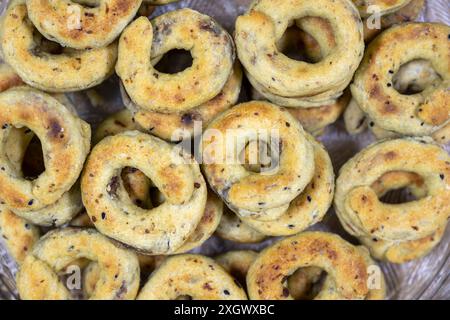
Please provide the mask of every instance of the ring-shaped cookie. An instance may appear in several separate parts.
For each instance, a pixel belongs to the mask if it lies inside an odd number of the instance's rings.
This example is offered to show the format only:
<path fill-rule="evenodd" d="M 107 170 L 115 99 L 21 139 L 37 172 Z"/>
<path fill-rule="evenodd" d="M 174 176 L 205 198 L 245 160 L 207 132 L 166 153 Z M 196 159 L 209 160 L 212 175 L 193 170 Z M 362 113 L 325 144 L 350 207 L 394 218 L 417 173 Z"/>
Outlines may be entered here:
<path fill-rule="evenodd" d="M 297 30 L 292 28 L 287 29 L 285 33 L 277 43 L 277 46 L 280 52 L 291 52 L 301 56 L 306 62 L 316 63 L 328 55 L 336 46 L 335 39 L 331 25 L 324 19 L 317 17 L 305 17 L 296 21 Z M 324 92 L 315 95 L 303 97 L 284 97 L 273 94 L 257 82 L 247 71 L 247 77 L 254 88 L 258 92 L 266 99 L 280 106 L 291 107 L 310 108 L 323 106 L 329 104 L 334 104 L 336 99 L 342 95 L 342 91 L 346 88 L 353 75 L 349 75 L 342 84 Z"/>
<path fill-rule="evenodd" d="M 66 228 L 54 230 L 48 233 L 37 242 L 22 264 L 17 277 L 17 286 L 21 299 L 28 300 L 65 300 L 71 298 L 69 291 L 60 281 L 57 272 L 62 270 L 72 262 L 80 258 L 84 258 L 96 261 L 101 267 L 101 280 L 97 284 L 90 299 L 114 299 L 119 300 L 135 298 L 139 287 L 139 266 L 137 257 L 133 252 L 119 247 L 110 240 L 93 229 Z"/>
<path fill-rule="evenodd" d="M 140 292 L 137 298 L 139 300 L 174 300 L 183 296 L 187 296 L 193 299 L 204 300 L 247 300 L 247 296 L 239 284 L 217 263 L 212 259 L 198 255 L 187 254 L 183 255 L 179 255 L 168 258 L 151 276 Z"/>
<path fill-rule="evenodd" d="M 384 240 L 376 237 L 368 236 L 359 237 L 359 239 L 370 251 L 373 257 L 377 259 L 384 260 L 395 263 L 402 263 L 422 257 L 431 251 L 441 240 L 446 229 L 445 224 L 438 228 L 435 232 L 428 236 L 417 240 L 397 241 Z M 372 184 L 372 187 L 379 197 L 381 197 L 391 190 L 407 187 L 411 193 L 417 198 L 421 198 L 427 196 L 427 189 L 422 177 L 414 173 L 401 171 L 392 171 L 381 176 L 376 182 Z"/>
<path fill-rule="evenodd" d="M 339 218 L 345 229 L 354 236 L 363 237 L 369 237 L 394 241 L 417 240 L 435 233 L 438 228 L 445 225 L 450 214 L 450 158 L 446 151 L 434 144 L 430 138 L 406 138 L 375 143 L 362 151 L 349 161 L 342 167 L 336 184 L 335 207 Z M 408 172 L 420 176 L 427 190 L 426 196 L 413 201 L 400 204 L 388 204 L 381 202 L 373 186 L 380 177 L 393 171 Z"/>
<path fill-rule="evenodd" d="M 286 97 L 293 97 L 313 95 L 325 91 L 338 85 L 356 69 L 363 55 L 364 45 L 362 31 L 363 26 L 359 15 L 352 3 L 346 0 L 332 1 L 326 0 L 312 1 L 299 0 L 287 2 L 279 0 L 263 0 L 255 3 L 250 12 L 243 16 L 238 17 L 236 24 L 235 40 L 239 57 L 244 67 L 257 81 L 274 94 Z M 337 47 L 327 56 L 316 64 L 308 64 L 304 62 L 293 60 L 280 53 L 276 45 L 277 40 L 281 38 L 291 21 L 299 19 L 306 16 L 318 16 L 328 20 L 332 27 Z"/>
<path fill-rule="evenodd" d="M 330 157 L 324 147 L 313 138 L 309 136 L 308 138 L 314 149 L 314 158 L 315 168 L 313 177 L 305 189 L 290 203 L 289 207 L 284 214 L 274 220 L 268 221 L 259 221 L 250 217 L 241 217 L 244 223 L 262 234 L 269 236 L 287 236 L 296 234 L 306 229 L 312 225 L 322 220 L 332 203 L 334 194 L 334 172 Z"/>
<path fill-rule="evenodd" d="M 20 1 L 12 1 L 4 15 L 1 24 L 0 38 L 4 60 L 14 69 L 24 82 L 32 86 L 48 92 L 61 92 L 76 91 L 92 87 L 100 83 L 106 78 L 113 73 L 117 55 L 117 44 L 114 43 L 106 47 L 88 50 L 80 50 L 64 49 L 62 54 L 53 54 L 42 51 L 39 45 L 35 42 L 33 32 L 34 26 L 28 21 L 26 5 Z"/>
<path fill-rule="evenodd" d="M 207 134 L 203 136 L 202 144 L 203 152 L 203 170 L 212 188 L 227 204 L 231 208 L 242 216 L 249 216 L 259 218 L 270 217 L 275 219 L 285 211 L 290 201 L 297 197 L 310 181 L 314 172 L 314 161 L 312 147 L 299 123 L 287 112 L 272 104 L 258 101 L 254 101 L 235 106 L 220 115 L 208 127 Z M 255 140 L 263 141 L 270 145 L 271 151 L 278 159 L 278 164 L 263 174 L 248 171 L 239 161 L 228 161 L 227 156 L 230 150 L 238 154 L 245 149 L 248 143 Z"/>
<path fill-rule="evenodd" d="M 213 234 L 221 220 L 223 208 L 223 204 L 217 196 L 209 191 L 204 213 L 197 227 L 183 245 L 175 252 L 178 253 L 186 252 L 194 248 L 199 246 L 209 238 Z M 148 208 L 156 207 L 166 199 L 159 192 L 154 196 L 160 199 L 154 199 L 149 189 L 154 186 L 144 173 L 135 168 L 127 167 L 121 172 L 121 177 L 132 202 L 141 207 Z M 136 123 L 127 108 L 110 116 L 101 123 L 94 134 L 94 141 L 99 141 L 108 136 L 131 130 L 142 130 L 142 128 Z"/>
<path fill-rule="evenodd" d="M 435 71 L 429 61 L 421 59 L 413 60 L 401 66 L 393 78 L 393 86 L 397 91 L 408 94 L 420 92 L 424 90 L 429 86 L 434 85 L 438 85 L 441 80 L 440 76 Z M 355 99 L 352 99 L 345 110 L 344 116 L 344 120 L 347 131 L 351 134 L 357 134 L 365 130 L 370 123 L 370 129 L 377 139 L 380 139 L 399 136 L 399 134 L 385 130 L 379 127 L 372 119 L 368 119 L 365 113 L 359 106 Z M 439 137 L 441 129 L 435 132 Z M 446 141 L 443 139 L 434 139 L 437 141 L 442 140 Z"/>
<path fill-rule="evenodd" d="M 369 291 L 367 285 L 367 263 L 364 257 L 358 249 L 338 236 L 333 234 L 321 232 L 305 232 L 279 241 L 262 251 L 250 268 L 247 277 L 247 286 L 250 299 L 259 300 L 285 300 L 293 298 L 283 279 L 286 279 L 299 268 L 315 266 L 325 270 L 336 286 L 337 292 L 321 291 L 319 294 L 321 299 L 333 299 L 338 294 L 341 299 L 365 299 Z"/>
<path fill-rule="evenodd" d="M 26 0 L 26 4 L 29 18 L 43 36 L 51 40 L 57 42 L 63 46 L 81 50 L 86 49 L 99 48 L 107 46 L 115 40 L 126 26 L 135 16 L 141 4 L 142 0 L 98 0 L 95 7 L 86 7 L 74 1 L 68 0 Z"/>
<path fill-rule="evenodd" d="M 449 67 L 450 63 L 448 34 L 450 34 L 450 27 L 442 24 L 424 23 L 407 23 L 387 29 L 369 45 L 363 61 L 355 75 L 355 79 L 351 87 L 352 94 L 361 108 L 383 129 L 406 135 L 429 135 L 447 124 L 450 118 L 450 71 Z M 403 64 L 419 59 L 429 60 L 435 70 L 441 78 L 439 85 L 431 85 L 421 92 L 413 95 L 400 94 L 393 86 L 393 77 Z"/>
<path fill-rule="evenodd" d="M 28 181 L 16 174 L 14 168 L 3 147 L 0 157 L 1 161 L 0 182 L 3 187 L 0 192 L 0 197 L 4 203 L 16 213 L 37 210 L 53 204 L 74 185 L 80 173 L 85 159 L 90 147 L 90 129 L 89 125 L 74 115 L 56 99 L 46 94 L 30 88 L 23 87 L 10 89 L 0 94 L 0 105 L 3 111 L 0 116 L 1 127 L 0 136 L 4 147 L 9 131 L 15 127 L 27 127 L 41 139 L 46 170 L 36 179 L 32 181 Z"/>
<path fill-rule="evenodd" d="M 207 194 L 206 185 L 197 163 L 184 159 L 173 146 L 157 138 L 135 131 L 130 131 L 106 138 L 94 147 L 88 159 L 82 178 L 82 199 L 88 213 L 99 231 L 140 251 L 153 254 L 165 254 L 172 253 L 182 246 L 195 229 L 200 221 L 204 212 Z M 132 203 L 119 175 L 124 167 L 132 167 L 140 170 L 155 184 L 167 200 L 156 208 L 145 210 Z"/>
<path fill-rule="evenodd" d="M 220 93 L 232 71 L 234 56 L 234 47 L 230 36 L 219 24 L 209 17 L 189 9 L 180 9 L 162 15 L 150 21 L 144 17 L 140 17 L 126 28 L 119 41 L 119 55 L 116 70 L 133 102 L 143 109 L 165 113 L 186 111 L 202 104 L 212 99 Z M 154 69 L 150 59 L 162 56 L 173 48 L 189 50 L 193 59 L 191 67 L 175 74 L 162 73 Z"/>
<path fill-rule="evenodd" d="M 213 118 L 228 108 L 232 106 L 238 101 L 242 80 L 242 73 L 240 65 L 236 62 L 229 78 L 222 90 L 216 97 L 184 113 L 163 113 L 148 111 L 138 107 L 130 98 L 121 83 L 120 88 L 123 102 L 128 109 L 132 111 L 134 120 L 146 131 L 165 140 L 172 141 L 178 141 L 184 138 L 193 137 L 195 133 L 195 122 L 201 123 L 202 126 L 207 126 Z"/>

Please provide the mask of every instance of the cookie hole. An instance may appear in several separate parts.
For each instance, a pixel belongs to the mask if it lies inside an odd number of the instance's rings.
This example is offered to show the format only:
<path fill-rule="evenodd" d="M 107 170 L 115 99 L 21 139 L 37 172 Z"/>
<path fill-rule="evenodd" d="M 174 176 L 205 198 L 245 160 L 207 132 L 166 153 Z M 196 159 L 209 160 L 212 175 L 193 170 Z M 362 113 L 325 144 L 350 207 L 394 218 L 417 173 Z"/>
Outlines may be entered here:
<path fill-rule="evenodd" d="M 86 258 L 80 258 L 72 261 L 58 271 L 57 274 L 60 281 L 70 293 L 72 299 L 81 300 L 89 299 L 95 289 L 97 281 L 99 280 L 100 274 L 100 269 L 95 262 Z M 68 250 L 76 250 L 76 248 L 68 248 Z"/>
<path fill-rule="evenodd" d="M 246 272 L 242 272 L 244 271 L 240 269 L 235 267 L 236 268 L 231 267 L 229 271 L 229 272 L 238 282 L 246 291 Z"/>
<path fill-rule="evenodd" d="M 29 144 L 25 152 L 21 167 L 24 178 L 28 180 L 34 180 L 42 174 L 45 170 L 45 166 L 43 152 L 41 142 L 37 136 L 38 135 L 34 135 Z"/>
<path fill-rule="evenodd" d="M 439 74 L 433 69 L 432 64 L 428 60 L 420 59 L 416 59 L 402 65 L 393 77 L 393 85 L 396 91 L 404 95 L 412 95 L 420 93 L 430 86 L 437 86 L 442 80 Z M 393 71 L 390 71 L 391 74 Z"/>
<path fill-rule="evenodd" d="M 383 203 L 388 204 L 400 204 L 418 200 L 426 196 L 427 194 L 427 189 L 423 177 L 414 172 L 402 171 L 392 171 L 384 174 L 371 185 L 372 188 L 378 196 L 379 200 Z"/>
<path fill-rule="evenodd" d="M 410 188 L 406 187 L 402 188 L 400 188 L 391 190 L 389 191 L 381 197 L 379 199 L 382 203 L 389 204 L 400 204 L 418 200 L 418 199 L 412 192 Z"/>
<path fill-rule="evenodd" d="M 4 143 L 4 149 L 5 155 L 8 160 L 10 170 L 12 170 L 16 176 L 32 181 L 39 177 L 39 175 L 45 171 L 45 166 L 41 142 L 35 133 L 26 127 L 16 128 L 18 127 L 8 127 L 8 129 L 6 141 Z"/>
<path fill-rule="evenodd" d="M 68 51 L 70 51 L 70 49 L 66 49 L 59 44 L 59 43 L 51 41 L 46 38 L 40 34 L 38 30 L 34 27 L 33 34 L 33 38 L 35 46 L 32 50 L 33 54 L 36 56 L 42 56 L 46 54 L 56 55 L 60 55 Z"/>
<path fill-rule="evenodd" d="M 317 40 L 310 34 L 307 31 L 303 30 L 294 23 L 293 25 L 288 27 L 281 38 L 277 41 L 277 47 L 279 51 L 291 59 L 306 62 L 312 64 L 320 62 L 326 55 L 324 53 Z M 330 25 L 325 19 L 317 18 L 313 19 L 320 19 L 321 24 Z M 302 19 L 311 19 L 311 17 L 306 17 Z"/>
<path fill-rule="evenodd" d="M 150 191 L 150 197 L 153 209 L 154 208 L 156 208 L 163 204 L 165 202 L 165 198 L 163 194 L 159 191 L 157 187 L 151 187 L 149 193 Z"/>
<path fill-rule="evenodd" d="M 127 192 L 130 199 L 135 205 L 143 209 L 152 209 L 152 204 L 150 199 L 149 186 L 150 182 L 143 172 L 135 168 L 131 167 L 126 167 L 122 169 L 121 175 L 121 179 L 124 187 Z"/>
<path fill-rule="evenodd" d="M 320 268 L 316 267 L 303 267 L 296 270 L 292 275 L 287 278 L 287 288 L 290 295 L 296 300 L 313 300 L 317 296 L 324 286 L 325 281 L 327 277 L 327 272 Z"/>
<path fill-rule="evenodd" d="M 191 67 L 193 63 L 193 58 L 190 51 L 179 49 L 174 49 L 166 53 L 161 59 L 154 67 L 158 71 L 162 73 L 171 74 L 175 74 L 183 71 Z"/>
<path fill-rule="evenodd" d="M 279 159 L 281 154 L 281 144 L 276 143 L 272 142 L 270 144 L 265 141 L 261 140 L 250 140 L 246 145 L 239 155 L 239 162 L 247 171 L 255 173 L 262 173 L 270 171 L 277 167 L 279 163 Z"/>
<path fill-rule="evenodd" d="M 189 295 L 180 295 L 176 297 L 175 300 L 193 300 L 193 297 Z"/>

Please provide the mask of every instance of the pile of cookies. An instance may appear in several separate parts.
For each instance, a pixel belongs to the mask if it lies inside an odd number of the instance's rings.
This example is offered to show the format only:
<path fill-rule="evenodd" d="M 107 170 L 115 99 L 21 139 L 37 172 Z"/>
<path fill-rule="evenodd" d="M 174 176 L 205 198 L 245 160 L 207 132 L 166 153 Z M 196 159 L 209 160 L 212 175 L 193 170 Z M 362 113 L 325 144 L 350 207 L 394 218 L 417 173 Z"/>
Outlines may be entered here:
<path fill-rule="evenodd" d="M 233 37 L 213 18 L 187 7 L 148 19 L 153 7 L 174 1 L 126 0 L 85 1 L 11 0 L 0 22 L 1 59 L 0 70 L 0 230 L 3 244 L 18 265 L 17 288 L 21 299 L 215 299 L 220 300 L 327 299 L 383 299 L 387 296 L 384 275 L 374 259 L 399 264 L 426 256 L 442 240 L 450 214 L 450 157 L 441 144 L 447 141 L 450 124 L 450 26 L 434 23 L 403 22 L 416 17 L 424 0 L 370 1 L 381 14 L 381 27 L 372 32 L 369 2 L 342 0 L 255 0 L 244 14 L 237 19 Z M 124 108 L 93 128 L 78 116 L 77 107 L 65 93 L 93 88 L 117 72 Z M 379 140 L 363 149 L 341 168 L 336 180 L 331 157 L 316 138 L 346 110 L 344 120 L 349 133 L 358 134 L 368 125 Z M 232 243 L 257 244 L 272 237 L 270 245 L 260 252 L 245 250 L 228 251 L 211 258 L 194 253 L 214 235 Z M 317 230 L 333 204 L 341 226 L 362 245 L 354 245 L 337 235 Z M 192 63 L 181 71 L 161 70 L 159 64 L 174 50 L 185 50 L 191 54 Z M 407 188 L 413 200 L 403 203 L 387 203 L 386 196 L 393 190 Z M 65 277 L 79 272 L 82 287 L 68 287 Z M 243 101 L 241 90 L 252 95 L 253 101 Z M 381 34 L 364 47 L 377 32 Z"/>

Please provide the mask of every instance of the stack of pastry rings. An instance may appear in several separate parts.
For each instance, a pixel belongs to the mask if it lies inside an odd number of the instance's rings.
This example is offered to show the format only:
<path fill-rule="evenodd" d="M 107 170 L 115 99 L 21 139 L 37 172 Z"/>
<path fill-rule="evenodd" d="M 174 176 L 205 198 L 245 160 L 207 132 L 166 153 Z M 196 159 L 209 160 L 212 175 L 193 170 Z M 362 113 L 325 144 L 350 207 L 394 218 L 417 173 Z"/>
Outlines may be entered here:
<path fill-rule="evenodd" d="M 247 285 L 249 298 L 253 300 L 286 300 L 293 299 L 290 286 L 293 276 L 300 283 L 304 281 L 309 282 L 313 281 L 318 271 L 324 270 L 327 274 L 323 286 L 314 298 L 328 300 L 357 299 L 377 300 L 385 297 L 385 284 L 383 274 L 370 257 L 368 251 L 363 247 L 355 247 L 338 236 L 333 234 L 322 232 L 304 232 L 277 242 L 271 246 L 262 251 L 251 265 L 247 274 Z"/>
<path fill-rule="evenodd" d="M 442 237 L 450 212 L 450 158 L 446 151 L 432 142 L 431 138 L 421 137 L 389 140 L 378 142 L 368 147 L 359 153 L 342 167 L 337 181 L 336 192 L 334 203 L 337 214 L 346 231 L 360 239 L 370 250 L 373 257 L 396 263 L 401 263 L 424 256 L 439 242 Z M 392 189 L 408 188 L 417 200 L 399 204 L 390 204 L 382 202 L 380 198 Z"/>
<path fill-rule="evenodd" d="M 0 107 L 3 111 L 0 116 L 1 129 L 0 134 L 0 183 L 2 187 L 0 191 L 1 206 L 36 225 L 47 226 L 59 226 L 69 221 L 79 212 L 82 206 L 77 181 L 90 148 L 90 126 L 79 118 L 67 107 L 60 102 L 63 97 L 53 97 L 49 95 L 28 87 L 16 87 L 0 93 Z M 40 139 L 45 163 L 45 170 L 34 180 L 24 176 L 21 167 L 22 161 L 33 133 Z"/>
<path fill-rule="evenodd" d="M 95 7 L 87 7 L 72 1 L 59 0 L 55 1 L 45 0 L 12 0 L 9 5 L 1 22 L 0 40 L 3 59 L 14 69 L 24 82 L 32 86 L 48 92 L 61 92 L 76 91 L 92 87 L 100 83 L 106 78 L 113 73 L 117 57 L 117 45 L 114 41 L 135 15 L 141 4 L 141 0 L 101 0 L 97 2 Z"/>
<path fill-rule="evenodd" d="M 154 135 L 166 140 L 180 140 L 184 137 L 193 135 L 195 121 L 207 123 L 218 114 L 234 104 L 238 99 L 242 77 L 239 65 L 234 64 L 234 46 L 231 36 L 212 18 L 190 9 L 181 9 L 161 15 L 150 21 L 144 17 L 139 18 L 126 28 L 119 41 L 119 54 L 116 70 L 122 82 L 122 94 L 125 106 L 132 111 L 134 119 L 143 128 Z M 192 66 L 180 72 L 173 74 L 159 72 L 154 66 L 171 49 L 184 49 L 190 51 L 193 59 Z"/>
<path fill-rule="evenodd" d="M 300 0 L 287 2 L 279 0 L 262 0 L 254 2 L 247 14 L 239 17 L 236 22 L 235 40 L 239 58 L 245 69 L 252 86 L 267 99 L 279 105 L 293 107 L 317 107 L 332 103 L 339 97 L 351 81 L 353 74 L 362 58 L 364 47 L 362 22 L 355 6 L 348 0 L 331 1 L 327 0 L 312 1 Z M 313 64 L 292 59 L 283 54 L 279 48 L 279 43 L 288 27 L 294 23 L 315 38 L 319 44 L 323 59 Z"/>
<path fill-rule="evenodd" d="M 213 209 L 204 211 L 207 200 L 207 189 L 198 164 L 191 159 L 183 156 L 181 150 L 155 137 L 136 131 L 128 131 L 101 140 L 93 149 L 88 159 L 81 180 L 82 199 L 88 214 L 97 229 L 104 234 L 146 254 L 169 254 L 183 252 L 194 248 L 212 233 L 220 220 L 222 208 L 219 201 L 211 200 Z M 121 177 L 122 169 L 128 167 L 142 171 L 160 191 L 164 199 L 162 204 L 148 209 L 141 208 L 131 200 Z"/>
<path fill-rule="evenodd" d="M 356 5 L 364 23 L 364 38 L 367 43 L 382 31 L 396 24 L 413 21 L 417 18 L 424 6 L 426 0 L 376 0 L 366 1 L 352 0 Z"/>
<path fill-rule="evenodd" d="M 131 203 L 142 208 L 146 208 L 150 210 L 159 206 L 165 201 L 164 195 L 156 189 L 156 185 L 143 172 L 136 168 L 128 166 L 124 167 L 119 177 L 130 196 Z M 211 236 L 218 226 L 222 216 L 223 205 L 219 198 L 212 192 L 208 191 L 205 207 L 202 216 L 195 229 L 190 235 L 183 245 L 174 252 L 179 253 L 188 251 L 199 246 Z M 94 135 L 94 142 L 97 143 L 108 136 L 115 135 L 132 130 L 142 130 L 142 128 L 133 121 L 131 114 L 127 109 L 125 109 L 110 116 L 99 125 Z"/>
<path fill-rule="evenodd" d="M 331 25 L 324 19 L 317 17 L 305 17 L 298 20 L 296 25 L 303 30 L 288 29 L 277 44 L 278 49 L 282 52 L 286 50 L 301 54 L 306 61 L 310 61 L 314 63 L 318 62 L 332 50 L 336 45 Z M 344 111 L 349 101 L 350 96 L 348 90 L 339 98 L 326 101 L 310 102 L 302 101 L 302 108 L 298 108 L 296 103 L 289 99 L 285 99 L 272 95 L 263 88 L 260 87 L 255 83 L 260 91 L 253 87 L 252 96 L 254 100 L 270 100 L 281 106 L 285 106 L 291 114 L 300 121 L 304 129 L 315 136 L 321 135 L 326 127 L 336 121 Z"/>
<path fill-rule="evenodd" d="M 298 121 L 287 112 L 272 104 L 265 102 L 255 101 L 238 105 L 223 113 L 211 122 L 204 134 L 202 141 L 203 169 L 210 186 L 239 217 L 248 226 L 265 235 L 278 236 L 295 234 L 320 221 L 330 207 L 334 192 L 334 174 L 329 156 L 321 144 L 304 131 Z M 270 166 L 259 172 L 245 165 L 241 159 L 230 159 L 229 154 L 241 155 L 247 153 L 249 145 L 256 142 L 261 146 L 266 143 L 270 152 Z"/>
<path fill-rule="evenodd" d="M 351 89 L 355 105 L 353 109 L 361 108 L 370 120 L 371 126 L 381 129 L 383 135 L 390 134 L 417 136 L 434 135 L 438 141 L 443 140 L 441 132 L 449 126 L 450 118 L 450 58 L 448 54 L 450 47 L 448 36 L 450 32 L 450 27 L 442 24 L 428 23 L 409 23 L 395 26 L 385 31 L 369 45 L 363 61 L 357 71 Z M 402 67 L 412 63 L 422 69 L 429 70 L 424 84 L 418 84 L 418 92 L 403 92 L 401 83 L 411 84 L 408 78 L 404 78 L 399 83 L 397 75 Z"/>

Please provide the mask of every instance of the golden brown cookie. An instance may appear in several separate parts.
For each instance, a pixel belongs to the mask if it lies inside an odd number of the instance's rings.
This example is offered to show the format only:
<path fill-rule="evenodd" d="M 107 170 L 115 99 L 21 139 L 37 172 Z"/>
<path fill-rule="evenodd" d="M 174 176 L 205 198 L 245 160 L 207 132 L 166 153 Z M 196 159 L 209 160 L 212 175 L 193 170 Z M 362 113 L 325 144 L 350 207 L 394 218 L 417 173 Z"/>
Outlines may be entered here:
<path fill-rule="evenodd" d="M 234 56 L 234 47 L 230 36 L 219 24 L 209 17 L 191 9 L 181 9 L 166 13 L 150 21 L 144 17 L 140 17 L 128 26 L 123 33 L 119 42 L 119 56 L 116 71 L 132 101 L 145 110 L 167 113 L 176 112 L 183 112 L 198 106 L 212 99 L 219 94 L 227 81 L 232 71 Z M 175 74 L 161 73 L 154 68 L 150 60 L 161 56 L 174 48 L 189 50 L 193 58 L 192 66 Z"/>
<path fill-rule="evenodd" d="M 165 260 L 161 266 L 153 273 L 138 295 L 137 300 L 173 300 L 186 296 L 193 299 L 204 300 L 245 300 L 248 298 L 240 285 L 236 284 L 233 278 L 218 264 L 213 259 L 198 255 L 190 255 L 186 254 L 171 257 Z"/>
<path fill-rule="evenodd" d="M 42 46 L 35 40 L 43 37 L 35 34 L 34 27 L 28 19 L 27 8 L 23 0 L 13 0 L 9 5 L 1 22 L 0 37 L 3 59 L 11 66 L 24 82 L 32 86 L 48 92 L 60 92 L 77 91 L 95 86 L 101 82 L 113 73 L 117 55 L 117 44 L 114 43 L 106 47 L 87 50 L 75 50 L 68 48 L 57 48 L 56 52 L 49 50 L 53 46 Z"/>
<path fill-rule="evenodd" d="M 450 214 L 450 197 L 449 193 L 450 159 L 446 151 L 433 143 L 430 138 L 405 138 L 403 139 L 387 140 L 376 143 L 368 147 L 359 153 L 342 167 L 338 178 L 335 199 L 335 209 L 344 228 L 351 234 L 357 237 L 370 248 L 373 255 L 377 258 L 399 263 L 425 255 L 439 241 Z M 398 204 L 383 203 L 380 199 L 387 191 L 408 187 L 417 200 Z M 391 250 L 397 253 L 387 254 Z"/>
<path fill-rule="evenodd" d="M 136 131 L 128 131 L 111 137 L 107 137 L 95 146 L 88 159 L 82 178 L 82 194 L 83 202 L 91 219 L 99 231 L 136 249 L 151 254 L 165 254 L 172 253 L 181 247 L 197 227 L 204 213 L 207 194 L 206 185 L 200 172 L 198 164 L 189 159 L 185 159 L 177 152 L 175 147 L 159 139 Z M 123 167 L 133 167 L 143 172 L 161 192 L 166 200 L 162 205 L 152 209 L 144 209 L 137 206 L 132 202 L 120 176 Z"/>
<path fill-rule="evenodd" d="M 119 247 L 113 242 L 93 229 L 64 228 L 49 232 L 37 242 L 32 251 L 25 259 L 17 276 L 17 286 L 21 299 L 28 300 L 63 300 L 71 298 L 70 293 L 60 280 L 57 273 L 74 261 L 83 258 L 96 261 L 101 267 L 101 281 L 98 282 L 90 299 L 114 299 L 119 300 L 135 298 L 139 287 L 139 266 L 137 257 L 133 252 Z"/>

